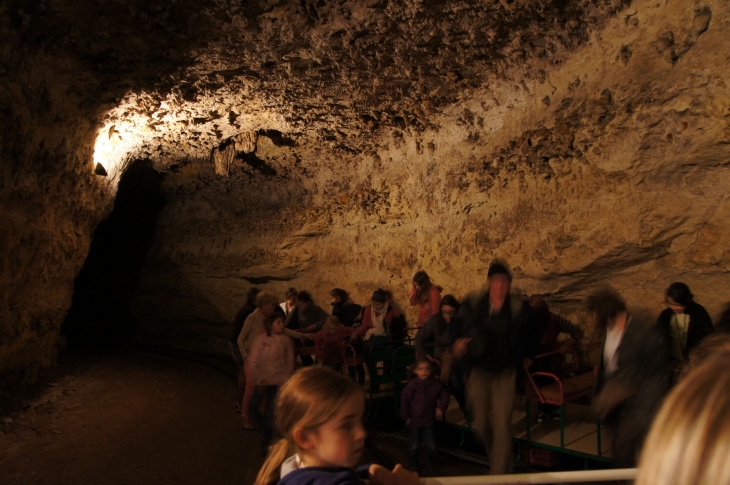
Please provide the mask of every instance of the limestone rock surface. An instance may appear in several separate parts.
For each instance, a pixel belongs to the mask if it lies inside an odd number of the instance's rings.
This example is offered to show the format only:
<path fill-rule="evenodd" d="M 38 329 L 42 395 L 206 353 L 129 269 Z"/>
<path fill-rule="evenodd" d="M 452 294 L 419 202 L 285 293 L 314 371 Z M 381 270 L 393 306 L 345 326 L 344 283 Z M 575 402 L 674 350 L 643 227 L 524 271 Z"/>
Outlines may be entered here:
<path fill-rule="evenodd" d="M 484 284 L 488 262 L 501 257 L 511 264 L 519 291 L 543 295 L 564 314 L 580 319 L 580 301 L 596 284 L 613 284 L 633 303 L 660 310 L 664 288 L 675 279 L 685 281 L 714 316 L 727 299 L 729 257 L 726 253 L 730 151 L 730 8 L 725 0 L 655 2 L 618 0 L 389 1 L 264 1 L 204 0 L 197 2 L 123 0 L 107 1 L 46 0 L 29 5 L 18 0 L 0 0 L 0 113 L 0 372 L 9 377 L 52 362 L 59 345 L 59 332 L 96 226 L 110 212 L 119 179 L 131 160 L 148 159 L 165 174 L 162 188 L 166 201 L 132 308 L 143 338 L 224 353 L 229 323 L 251 284 L 282 292 L 289 286 L 310 290 L 324 307 L 331 287 L 344 287 L 362 304 L 376 287 L 389 287 L 404 308 L 412 274 L 423 268 L 449 293 L 462 296 Z M 108 176 L 93 173 L 98 162 Z"/>

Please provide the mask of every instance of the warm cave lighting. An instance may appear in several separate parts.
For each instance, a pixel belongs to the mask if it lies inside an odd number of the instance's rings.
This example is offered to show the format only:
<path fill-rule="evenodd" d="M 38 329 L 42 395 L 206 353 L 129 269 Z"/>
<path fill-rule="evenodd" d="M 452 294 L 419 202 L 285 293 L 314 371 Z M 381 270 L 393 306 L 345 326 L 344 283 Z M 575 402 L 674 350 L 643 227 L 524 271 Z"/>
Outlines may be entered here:
<path fill-rule="evenodd" d="M 93 162 L 93 170 L 96 175 L 108 177 L 110 181 L 116 181 L 116 177 L 124 167 L 131 154 L 134 153 L 140 142 L 140 138 L 136 134 L 137 129 L 135 123 L 129 119 L 121 123 L 107 123 L 100 131 L 97 136 L 95 144 Z"/>

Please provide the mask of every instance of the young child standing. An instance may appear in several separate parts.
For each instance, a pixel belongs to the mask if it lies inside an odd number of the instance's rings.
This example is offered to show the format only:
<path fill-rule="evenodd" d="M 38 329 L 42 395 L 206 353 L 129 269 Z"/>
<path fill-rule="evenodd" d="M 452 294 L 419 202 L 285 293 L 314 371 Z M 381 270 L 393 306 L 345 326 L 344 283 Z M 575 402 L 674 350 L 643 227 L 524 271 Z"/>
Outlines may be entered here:
<path fill-rule="evenodd" d="M 366 433 L 362 421 L 365 404 L 363 391 L 356 383 L 325 368 L 307 367 L 298 371 L 282 386 L 276 408 L 276 426 L 283 438 L 269 449 L 269 454 L 256 479 L 255 485 L 293 485 L 297 484 L 324 485 L 361 485 L 364 479 L 369 478 L 374 485 L 418 485 L 418 476 L 397 465 L 391 472 L 378 465 L 372 465 L 354 470 L 363 453 Z"/>
<path fill-rule="evenodd" d="M 295 347 L 292 339 L 284 334 L 284 318 L 280 313 L 274 312 L 264 320 L 264 331 L 254 341 L 247 363 L 251 368 L 255 386 L 255 396 L 252 401 L 251 406 L 258 414 L 259 404 L 262 399 L 266 400 L 266 410 L 263 417 L 258 416 L 264 424 L 263 435 L 263 443 L 265 447 L 269 445 L 273 432 L 273 421 L 275 400 L 278 390 L 294 373 L 296 366 L 296 358 Z"/>
<path fill-rule="evenodd" d="M 434 428 L 436 419 L 442 419 L 449 402 L 449 394 L 444 385 L 432 376 L 432 362 L 425 357 L 417 360 L 414 372 L 416 376 L 406 386 L 401 395 L 401 416 L 409 427 L 409 467 L 413 470 L 417 470 L 419 463 L 419 453 L 421 442 L 426 453 L 426 471 L 431 473 L 431 460 L 435 449 Z"/>
<path fill-rule="evenodd" d="M 350 336 L 355 330 L 354 328 L 346 327 L 342 324 L 337 316 L 329 316 L 322 329 L 315 335 L 314 339 L 317 356 L 324 366 L 331 369 L 340 374 L 344 362 L 341 349 L 344 339 Z"/>

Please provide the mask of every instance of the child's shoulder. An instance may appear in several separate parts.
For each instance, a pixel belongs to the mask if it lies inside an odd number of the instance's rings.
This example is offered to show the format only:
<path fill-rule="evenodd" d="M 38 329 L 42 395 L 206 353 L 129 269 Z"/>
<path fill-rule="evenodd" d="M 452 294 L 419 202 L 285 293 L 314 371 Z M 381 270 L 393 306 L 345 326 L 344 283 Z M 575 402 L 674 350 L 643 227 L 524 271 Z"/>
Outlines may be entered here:
<path fill-rule="evenodd" d="M 294 470 L 284 476 L 278 483 L 278 485 L 361 485 L 364 483 L 362 474 L 347 468 L 315 467 L 306 467 Z"/>

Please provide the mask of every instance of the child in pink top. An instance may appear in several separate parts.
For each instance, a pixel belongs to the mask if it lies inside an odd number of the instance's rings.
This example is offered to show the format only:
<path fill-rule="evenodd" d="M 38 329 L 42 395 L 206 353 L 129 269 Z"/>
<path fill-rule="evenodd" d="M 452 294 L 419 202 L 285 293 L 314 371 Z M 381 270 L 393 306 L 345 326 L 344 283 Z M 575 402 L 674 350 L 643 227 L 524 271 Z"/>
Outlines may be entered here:
<path fill-rule="evenodd" d="M 344 340 L 352 334 L 356 329 L 343 326 L 338 317 L 334 316 L 329 316 L 322 329 L 315 335 L 314 339 L 317 356 L 324 366 L 340 374 L 344 362 L 341 349 Z"/>
<path fill-rule="evenodd" d="M 284 334 L 284 320 L 279 313 L 272 313 L 264 322 L 265 332 L 259 333 L 254 342 L 247 363 L 251 365 L 256 386 L 280 386 L 294 373 L 296 354 L 293 339 Z"/>
<path fill-rule="evenodd" d="M 284 319 L 279 313 L 273 313 L 264 320 L 264 330 L 255 339 L 246 363 L 251 366 L 252 374 L 255 379 L 256 391 L 250 407 L 255 415 L 264 424 L 263 435 L 263 445 L 265 450 L 273 435 L 273 420 L 276 398 L 279 389 L 292 375 L 296 368 L 296 356 L 294 343 L 292 339 L 284 334 Z M 259 414 L 259 404 L 262 400 L 266 402 L 264 417 Z"/>

